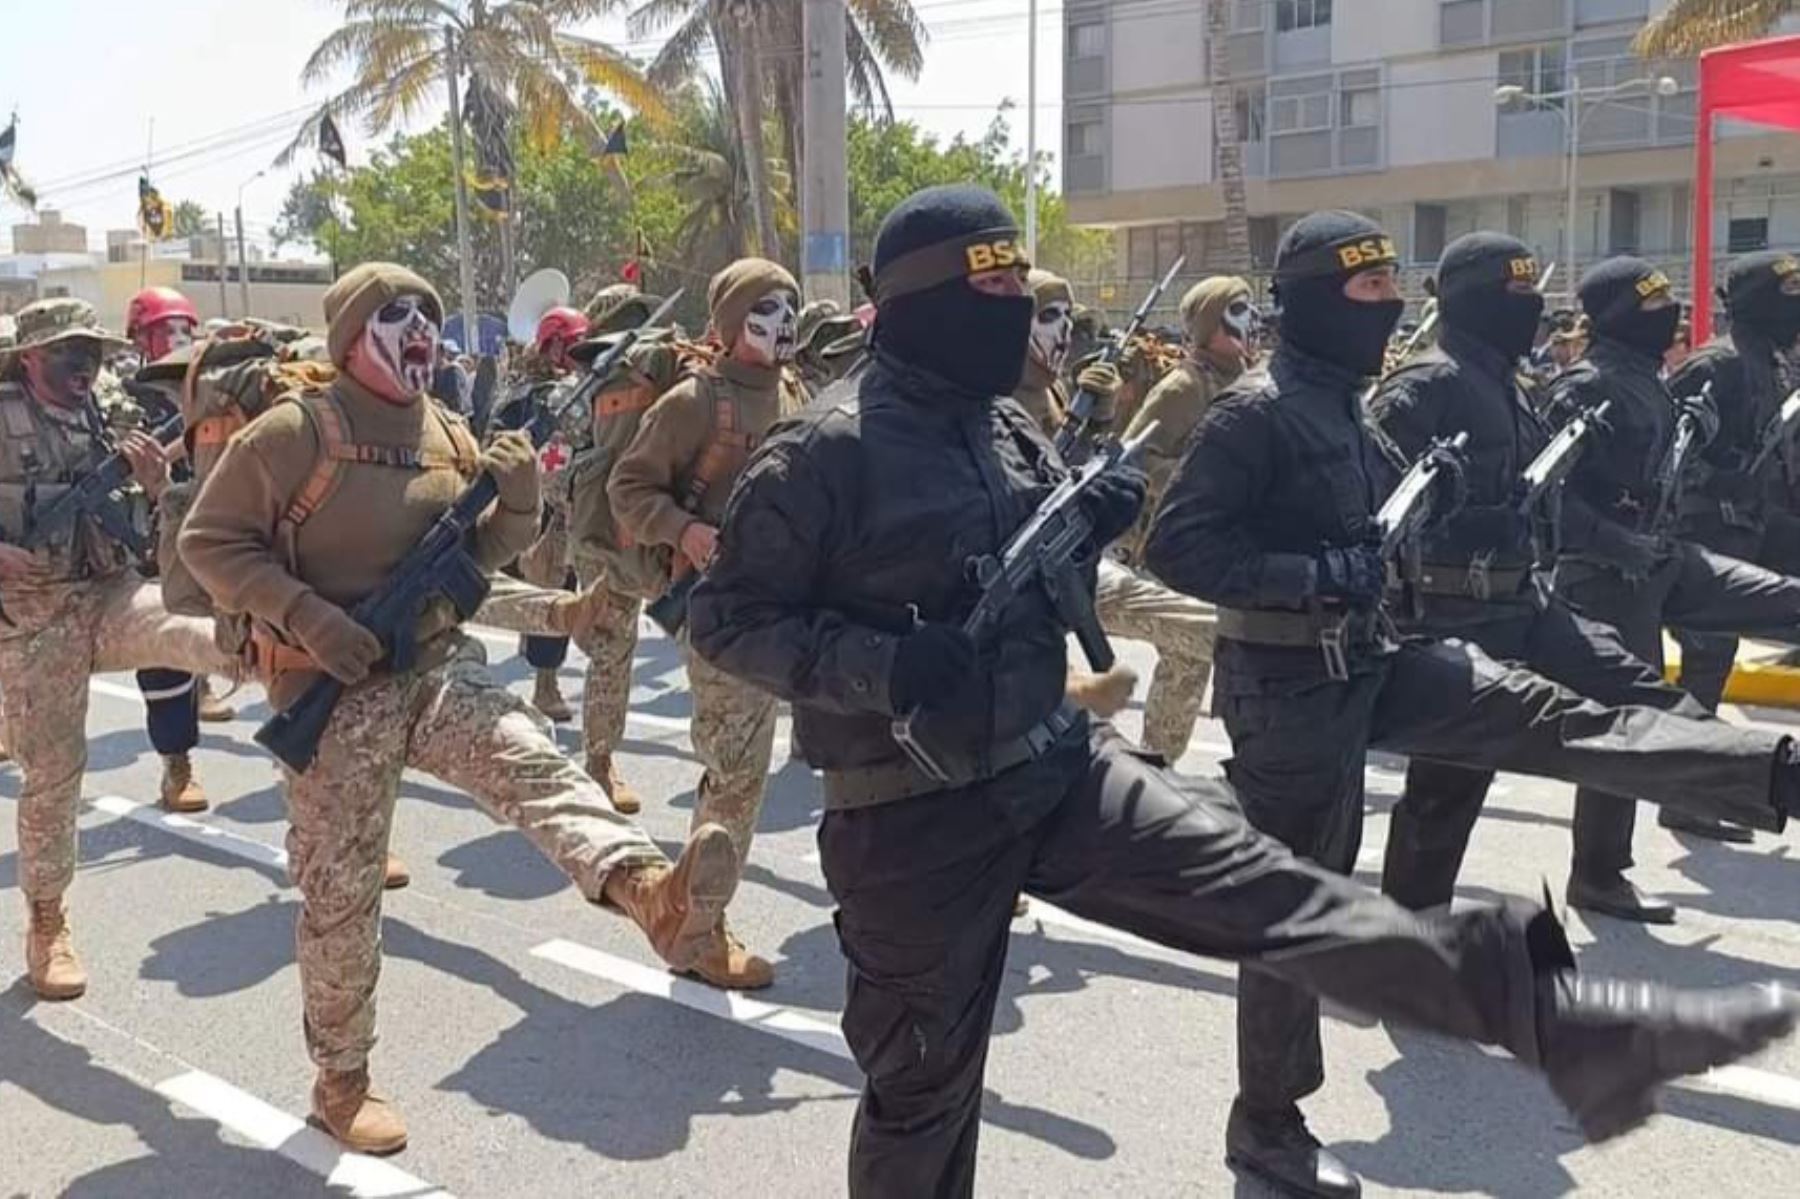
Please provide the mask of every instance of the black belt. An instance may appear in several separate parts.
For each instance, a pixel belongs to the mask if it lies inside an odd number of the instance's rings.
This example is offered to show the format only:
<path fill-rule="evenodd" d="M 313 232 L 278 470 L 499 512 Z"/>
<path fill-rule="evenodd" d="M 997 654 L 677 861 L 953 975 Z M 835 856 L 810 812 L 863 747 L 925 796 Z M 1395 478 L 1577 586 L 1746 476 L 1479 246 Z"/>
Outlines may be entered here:
<path fill-rule="evenodd" d="M 1322 653 L 1328 677 L 1341 681 L 1349 678 L 1347 649 L 1353 645 L 1375 645 L 1384 630 L 1385 618 L 1376 611 L 1360 611 L 1341 609 L 1316 609 L 1305 613 L 1250 609 L 1238 609 L 1220 606 L 1218 610 L 1218 636 L 1250 644 L 1294 648 L 1316 648 Z"/>
<path fill-rule="evenodd" d="M 1493 569 L 1479 558 L 1466 565 L 1422 564 L 1413 585 L 1420 595 L 1467 598 L 1485 602 L 1515 596 L 1529 579 L 1531 572 L 1528 567 Z"/>
<path fill-rule="evenodd" d="M 992 746 L 986 754 L 982 770 L 970 776 L 957 778 L 947 783 L 931 777 L 906 757 L 873 766 L 823 770 L 824 803 L 827 810 L 850 810 L 871 807 L 937 791 L 966 786 L 993 778 L 1044 756 L 1082 721 L 1081 711 L 1066 700 L 1055 711 L 1022 734 Z"/>

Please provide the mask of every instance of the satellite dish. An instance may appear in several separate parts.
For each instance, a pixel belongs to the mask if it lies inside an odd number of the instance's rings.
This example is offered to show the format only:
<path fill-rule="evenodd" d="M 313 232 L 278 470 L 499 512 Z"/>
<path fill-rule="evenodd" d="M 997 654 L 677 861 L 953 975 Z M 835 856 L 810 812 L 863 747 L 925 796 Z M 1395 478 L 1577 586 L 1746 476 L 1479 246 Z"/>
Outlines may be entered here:
<path fill-rule="evenodd" d="M 563 273 L 551 267 L 534 273 L 519 285 L 508 311 L 508 333 L 515 342 L 526 345 L 534 343 L 538 324 L 546 313 L 554 308 L 566 306 L 572 293 L 570 281 Z"/>

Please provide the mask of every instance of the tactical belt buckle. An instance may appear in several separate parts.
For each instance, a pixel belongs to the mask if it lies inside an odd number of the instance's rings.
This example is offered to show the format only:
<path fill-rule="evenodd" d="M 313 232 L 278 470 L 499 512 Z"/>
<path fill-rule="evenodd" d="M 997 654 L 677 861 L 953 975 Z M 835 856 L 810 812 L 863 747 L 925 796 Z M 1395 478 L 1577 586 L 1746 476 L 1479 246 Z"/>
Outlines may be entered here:
<path fill-rule="evenodd" d="M 948 772 L 913 733 L 913 715 L 909 714 L 894 721 L 892 725 L 893 738 L 913 764 L 930 779 L 939 784 L 947 784 L 950 780 Z"/>
<path fill-rule="evenodd" d="M 1729 526 L 1738 526 L 1739 522 L 1734 503 L 1728 499 L 1719 501 L 1719 509 L 1723 523 Z"/>
<path fill-rule="evenodd" d="M 1348 615 L 1344 619 L 1321 629 L 1318 638 L 1328 677 L 1335 681 L 1346 681 L 1350 678 L 1346 650 Z"/>
<path fill-rule="evenodd" d="M 1470 595 L 1478 601 L 1485 602 L 1490 600 L 1492 593 L 1490 568 L 1493 555 L 1491 551 L 1473 556 L 1467 574 L 1467 588 Z"/>

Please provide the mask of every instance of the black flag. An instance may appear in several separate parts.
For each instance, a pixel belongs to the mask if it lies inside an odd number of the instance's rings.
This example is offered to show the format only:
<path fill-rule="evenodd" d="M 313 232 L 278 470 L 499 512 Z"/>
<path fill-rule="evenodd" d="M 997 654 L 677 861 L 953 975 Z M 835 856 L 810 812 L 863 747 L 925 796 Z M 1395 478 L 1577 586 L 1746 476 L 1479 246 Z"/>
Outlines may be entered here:
<path fill-rule="evenodd" d="M 318 133 L 318 148 L 321 154 L 337 163 L 340 169 L 347 169 L 347 154 L 341 133 L 331 115 L 327 113 L 322 117 Z"/>
<path fill-rule="evenodd" d="M 629 151 L 626 136 L 626 127 L 624 122 L 620 121 L 609 134 L 602 151 L 603 156 L 627 155 Z"/>

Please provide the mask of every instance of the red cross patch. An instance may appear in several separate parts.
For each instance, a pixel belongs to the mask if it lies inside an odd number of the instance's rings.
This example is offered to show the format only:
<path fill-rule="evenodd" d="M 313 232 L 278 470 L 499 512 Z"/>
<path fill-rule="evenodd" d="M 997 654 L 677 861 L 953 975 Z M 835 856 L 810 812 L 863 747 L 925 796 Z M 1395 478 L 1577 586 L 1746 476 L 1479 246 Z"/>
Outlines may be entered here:
<path fill-rule="evenodd" d="M 567 446 L 559 440 L 552 440 L 540 452 L 540 468 L 545 475 L 554 475 L 568 465 L 570 457 Z"/>

